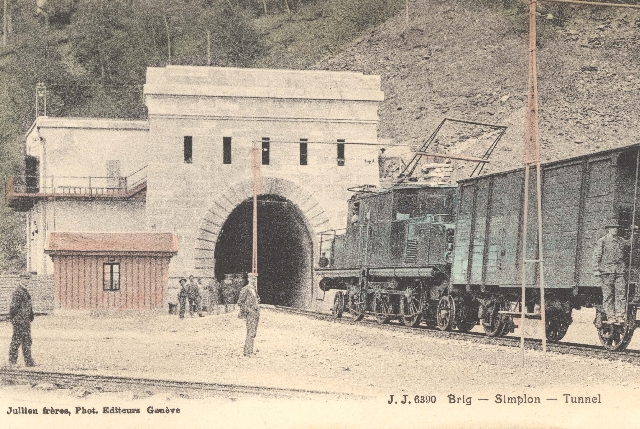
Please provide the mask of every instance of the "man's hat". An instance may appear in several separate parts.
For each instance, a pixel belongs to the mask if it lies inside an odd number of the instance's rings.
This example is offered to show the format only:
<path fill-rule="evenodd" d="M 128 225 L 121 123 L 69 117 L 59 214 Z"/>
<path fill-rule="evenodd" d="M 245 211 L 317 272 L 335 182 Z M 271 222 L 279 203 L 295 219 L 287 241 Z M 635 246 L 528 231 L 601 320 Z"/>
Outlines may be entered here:
<path fill-rule="evenodd" d="M 185 278 L 181 278 L 179 281 L 179 283 L 185 282 L 186 284 L 187 280 Z"/>
<path fill-rule="evenodd" d="M 31 279 L 31 274 L 27 272 L 28 273 L 21 273 L 19 276 L 20 279 L 24 279 L 28 280 Z"/>
<path fill-rule="evenodd" d="M 620 228 L 621 226 L 617 224 L 608 224 L 610 225 L 606 225 L 605 228 L 606 229 L 616 228 Z"/>

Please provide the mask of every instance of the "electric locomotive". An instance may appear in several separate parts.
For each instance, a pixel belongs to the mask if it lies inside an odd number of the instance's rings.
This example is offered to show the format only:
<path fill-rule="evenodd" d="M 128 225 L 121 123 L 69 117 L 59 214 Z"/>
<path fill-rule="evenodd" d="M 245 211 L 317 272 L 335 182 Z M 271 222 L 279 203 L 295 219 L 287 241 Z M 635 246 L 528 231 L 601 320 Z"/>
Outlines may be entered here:
<path fill-rule="evenodd" d="M 427 183 L 409 182 L 395 185 L 389 189 L 375 190 L 370 187 L 359 188 L 348 202 L 349 219 L 343 235 L 331 231 L 321 235 L 321 257 L 316 271 L 321 277 L 320 288 L 325 291 L 336 288 L 333 310 L 335 316 L 339 318 L 345 309 L 354 314 L 358 321 L 366 314 L 372 314 L 383 324 L 394 318 L 415 327 L 423 320 L 427 325 L 435 326 L 437 303 L 449 285 L 454 240 L 457 185 L 448 183 L 431 181 Z"/>

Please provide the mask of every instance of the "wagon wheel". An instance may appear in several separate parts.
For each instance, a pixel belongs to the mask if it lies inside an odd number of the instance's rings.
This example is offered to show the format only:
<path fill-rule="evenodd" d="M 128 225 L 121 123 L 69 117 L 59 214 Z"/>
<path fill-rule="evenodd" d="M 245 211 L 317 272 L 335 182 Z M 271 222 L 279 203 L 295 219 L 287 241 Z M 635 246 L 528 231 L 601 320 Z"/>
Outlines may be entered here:
<path fill-rule="evenodd" d="M 506 326 L 507 324 L 504 316 L 498 313 L 505 306 L 502 300 L 492 300 L 486 308 L 481 321 L 485 334 L 490 337 L 495 337 L 504 335 L 506 332 Z"/>
<path fill-rule="evenodd" d="M 374 298 L 374 311 L 376 319 L 379 324 L 385 324 L 389 322 L 390 318 L 390 308 L 389 299 L 387 295 L 376 295 Z"/>
<path fill-rule="evenodd" d="M 453 324 L 453 320 L 455 313 L 455 303 L 453 299 L 450 295 L 446 295 L 441 298 L 438 304 L 437 315 L 437 328 L 443 331 L 451 330 Z"/>
<path fill-rule="evenodd" d="M 355 321 L 359 321 L 363 319 L 365 313 L 366 301 L 366 293 L 363 291 L 357 292 L 352 295 L 351 300 L 351 311 L 354 315 Z"/>
<path fill-rule="evenodd" d="M 569 327 L 572 322 L 571 316 L 568 317 L 563 315 L 558 317 L 547 317 L 545 322 L 546 328 L 546 335 L 547 341 L 554 343 L 560 341 L 566 334 Z"/>
<path fill-rule="evenodd" d="M 618 351 L 623 350 L 627 347 L 631 340 L 635 329 L 636 323 L 635 318 L 636 314 L 636 310 L 635 306 L 630 306 L 624 325 L 618 325 L 602 323 L 602 320 L 606 318 L 601 310 L 597 310 L 596 321 L 596 326 L 600 325 L 597 329 L 600 340 L 604 348 L 610 351 Z"/>
<path fill-rule="evenodd" d="M 422 315 L 422 307 L 421 303 L 417 298 L 413 296 L 409 297 L 402 296 L 400 299 L 400 306 L 399 310 L 401 323 L 407 326 L 416 327 L 419 325 Z"/>
<path fill-rule="evenodd" d="M 345 303 L 345 298 L 343 293 L 339 291 L 340 292 L 337 292 L 334 298 L 334 303 L 332 309 L 332 314 L 334 319 L 341 318 L 343 314 Z"/>

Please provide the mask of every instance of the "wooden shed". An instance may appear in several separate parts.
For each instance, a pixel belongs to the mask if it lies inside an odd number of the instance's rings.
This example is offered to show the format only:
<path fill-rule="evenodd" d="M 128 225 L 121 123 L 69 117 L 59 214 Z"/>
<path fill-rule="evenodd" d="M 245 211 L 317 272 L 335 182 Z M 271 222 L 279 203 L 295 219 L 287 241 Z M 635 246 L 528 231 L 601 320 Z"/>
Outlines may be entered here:
<path fill-rule="evenodd" d="M 48 236 L 45 251 L 52 258 L 54 265 L 54 286 L 56 307 L 68 309 L 153 309 L 163 307 L 168 283 L 168 270 L 171 257 L 177 253 L 178 247 L 177 235 L 173 233 L 137 232 L 126 233 L 122 232 L 51 232 Z"/>

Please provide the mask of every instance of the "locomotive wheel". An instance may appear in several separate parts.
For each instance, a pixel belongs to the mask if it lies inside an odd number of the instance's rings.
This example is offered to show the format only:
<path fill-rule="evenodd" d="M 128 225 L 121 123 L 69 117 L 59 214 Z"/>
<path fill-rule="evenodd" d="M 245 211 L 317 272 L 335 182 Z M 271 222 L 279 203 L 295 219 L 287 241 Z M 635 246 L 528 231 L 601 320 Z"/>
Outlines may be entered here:
<path fill-rule="evenodd" d="M 352 294 L 351 311 L 353 314 L 356 322 L 362 320 L 365 314 L 366 302 L 366 293 L 363 291 L 355 293 L 353 296 Z"/>
<path fill-rule="evenodd" d="M 631 340 L 636 326 L 636 322 L 635 318 L 636 314 L 636 306 L 629 306 L 629 310 L 627 314 L 626 320 L 623 325 L 617 325 L 605 323 L 601 321 L 607 318 L 601 310 L 597 310 L 596 320 L 596 324 L 598 331 L 598 335 L 604 348 L 610 351 L 618 351 L 623 350 L 627 347 Z"/>
<path fill-rule="evenodd" d="M 566 317 L 550 317 L 546 319 L 546 333 L 547 341 L 554 343 L 559 341 L 565 336 L 570 325 L 572 321 L 571 317 Z"/>
<path fill-rule="evenodd" d="M 332 312 L 333 318 L 337 319 L 342 317 L 344 309 L 344 294 L 341 292 L 337 292 L 334 298 L 334 304 L 332 308 Z"/>
<path fill-rule="evenodd" d="M 481 323 L 486 335 L 490 337 L 496 337 L 505 335 L 507 330 L 506 327 L 507 323 L 504 317 L 498 313 L 503 307 L 503 302 L 496 300 L 492 300 L 486 308 Z"/>
<path fill-rule="evenodd" d="M 389 322 L 390 318 L 390 306 L 388 296 L 384 295 L 379 296 L 374 296 L 374 311 L 376 319 L 379 324 L 385 324 Z"/>
<path fill-rule="evenodd" d="M 403 296 L 400 300 L 400 306 L 399 310 L 400 316 L 400 320 L 403 325 L 414 327 L 418 326 L 421 320 L 422 316 L 422 308 L 421 304 L 419 300 L 412 296 L 407 298 Z"/>
<path fill-rule="evenodd" d="M 453 299 L 450 295 L 446 295 L 441 298 L 438 304 L 437 315 L 437 326 L 439 330 L 446 331 L 451 330 L 453 325 L 453 321 L 455 313 L 455 303 Z"/>

